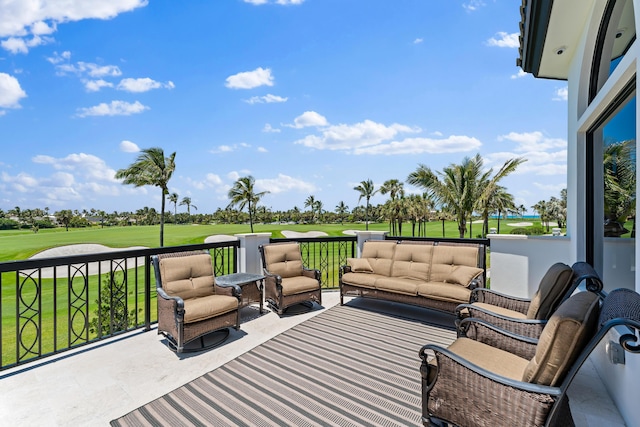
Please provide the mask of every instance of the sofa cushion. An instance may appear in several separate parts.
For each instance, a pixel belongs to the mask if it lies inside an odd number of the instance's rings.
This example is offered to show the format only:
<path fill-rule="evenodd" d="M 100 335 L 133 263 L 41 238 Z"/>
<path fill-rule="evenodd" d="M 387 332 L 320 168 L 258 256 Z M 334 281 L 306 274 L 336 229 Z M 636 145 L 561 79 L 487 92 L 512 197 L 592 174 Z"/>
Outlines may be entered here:
<path fill-rule="evenodd" d="M 184 317 L 185 323 L 191 323 L 221 315 L 237 309 L 238 307 L 238 299 L 235 297 L 223 295 L 211 295 L 206 297 L 192 298 L 184 301 L 185 312 Z"/>
<path fill-rule="evenodd" d="M 462 265 L 473 267 L 478 267 L 478 247 L 458 246 L 438 245 L 433 247 L 433 253 L 430 278 L 429 276 L 429 281 L 434 282 L 443 282 L 452 274 L 454 267 Z"/>
<path fill-rule="evenodd" d="M 528 360 L 512 354 L 508 352 L 468 338 L 457 338 L 447 349 L 476 365 L 491 372 L 515 380 L 520 381 L 524 371 L 528 364 Z"/>
<path fill-rule="evenodd" d="M 472 280 L 478 277 L 482 274 L 484 270 L 480 268 L 463 265 L 454 266 L 451 272 L 445 280 L 446 283 L 450 283 L 457 284 L 464 286 L 468 286 Z"/>
<path fill-rule="evenodd" d="M 458 303 L 460 304 L 469 302 L 471 290 L 467 288 L 458 285 L 441 282 L 423 282 L 418 285 L 417 291 L 418 295 L 436 300 Z"/>
<path fill-rule="evenodd" d="M 302 276 L 303 265 L 300 250 L 298 243 L 286 243 L 282 244 L 276 244 L 266 245 L 263 247 L 266 265 L 265 266 L 269 273 L 279 275 L 283 278 L 298 276 Z"/>
<path fill-rule="evenodd" d="M 389 278 L 385 277 L 381 277 L 375 281 L 375 288 L 379 290 L 397 293 L 400 294 L 415 296 L 417 295 L 417 288 L 419 284 L 424 282 L 415 279 L 407 278 L 393 277 Z"/>
<path fill-rule="evenodd" d="M 386 276 L 390 276 L 393 256 L 397 245 L 396 241 L 366 241 L 363 245 L 362 253 L 360 258 L 366 258 L 371 266 L 375 274 Z"/>
<path fill-rule="evenodd" d="M 579 292 L 560 305 L 544 328 L 539 339 L 535 354 L 525 369 L 522 379 L 524 381 L 543 385 L 558 386 L 586 344 L 596 334 L 599 311 L 599 297 L 593 292 Z"/>
<path fill-rule="evenodd" d="M 401 277 L 417 279 L 424 281 L 428 280 L 430 271 L 431 261 L 433 245 L 403 244 L 398 244 L 394 252 L 391 274 L 392 277 Z"/>
<path fill-rule="evenodd" d="M 350 267 L 352 272 L 357 273 L 373 273 L 373 270 L 368 260 L 364 258 L 347 258 L 347 262 Z"/>
<path fill-rule="evenodd" d="M 380 278 L 388 277 L 376 274 L 372 274 L 352 273 L 350 272 L 343 275 L 341 279 L 343 283 L 362 287 L 371 289 L 375 289 L 375 282 Z"/>
<path fill-rule="evenodd" d="M 542 278 L 537 291 L 532 298 L 527 314 L 528 319 L 539 319 L 544 320 L 549 318 L 566 293 L 572 282 L 573 278 L 573 270 L 568 265 L 559 262 L 551 266 Z"/>
<path fill-rule="evenodd" d="M 214 283 L 214 276 L 210 255 L 204 254 L 175 257 L 163 258 L 159 260 L 160 274 L 162 281 L 162 287 L 169 296 L 178 296 L 185 300 L 195 298 L 207 296 L 215 294 Z"/>
<path fill-rule="evenodd" d="M 313 291 L 319 289 L 319 284 L 318 280 L 305 276 L 295 276 L 297 277 L 282 278 L 282 294 L 285 296 L 295 295 L 300 293 Z"/>

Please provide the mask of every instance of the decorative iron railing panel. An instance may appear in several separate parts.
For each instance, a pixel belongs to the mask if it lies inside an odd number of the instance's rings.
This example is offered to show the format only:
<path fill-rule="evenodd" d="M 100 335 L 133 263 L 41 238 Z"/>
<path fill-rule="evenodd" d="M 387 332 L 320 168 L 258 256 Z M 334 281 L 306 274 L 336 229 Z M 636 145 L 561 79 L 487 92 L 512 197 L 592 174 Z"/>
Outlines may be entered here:
<path fill-rule="evenodd" d="M 294 238 L 273 238 L 269 240 L 273 243 L 280 242 L 299 242 L 300 246 L 303 263 L 307 268 L 320 270 L 322 286 L 325 289 L 334 289 L 339 287 L 339 268 L 347 263 L 347 258 L 356 257 L 356 248 L 357 238 L 354 236 L 347 236 L 343 237 Z"/>
<path fill-rule="evenodd" d="M 0 370 L 9 368 L 136 329 L 148 329 L 157 319 L 155 281 L 150 260 L 152 255 L 166 253 L 208 249 L 211 255 L 215 274 L 220 275 L 238 272 L 239 240 L 192 245 L 146 249 L 126 250 L 103 253 L 0 263 Z"/>

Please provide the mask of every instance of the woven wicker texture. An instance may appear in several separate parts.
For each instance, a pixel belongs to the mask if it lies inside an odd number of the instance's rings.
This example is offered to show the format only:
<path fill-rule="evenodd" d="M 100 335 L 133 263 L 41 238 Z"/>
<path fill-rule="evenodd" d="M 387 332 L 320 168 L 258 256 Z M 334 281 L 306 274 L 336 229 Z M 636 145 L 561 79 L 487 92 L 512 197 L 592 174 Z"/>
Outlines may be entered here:
<path fill-rule="evenodd" d="M 611 291 L 604 301 L 601 309 L 599 321 L 600 327 L 608 321 L 617 318 L 625 318 L 639 322 L 640 322 L 640 294 L 630 289 L 621 288 Z"/>

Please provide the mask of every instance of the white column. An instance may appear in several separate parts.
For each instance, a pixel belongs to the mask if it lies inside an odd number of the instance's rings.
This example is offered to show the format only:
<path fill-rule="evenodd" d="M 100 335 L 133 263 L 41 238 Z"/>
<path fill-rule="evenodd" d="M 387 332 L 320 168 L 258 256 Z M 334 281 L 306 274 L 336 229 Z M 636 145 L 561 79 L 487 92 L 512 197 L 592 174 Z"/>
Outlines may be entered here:
<path fill-rule="evenodd" d="M 388 232 L 384 231 L 356 231 L 357 241 L 357 258 L 361 257 L 362 250 L 364 242 L 368 240 L 384 240 Z"/>
<path fill-rule="evenodd" d="M 239 272 L 262 274 L 262 268 L 259 250 L 259 246 L 270 242 L 271 233 L 248 233 L 246 234 L 234 234 L 240 242 L 239 261 Z"/>

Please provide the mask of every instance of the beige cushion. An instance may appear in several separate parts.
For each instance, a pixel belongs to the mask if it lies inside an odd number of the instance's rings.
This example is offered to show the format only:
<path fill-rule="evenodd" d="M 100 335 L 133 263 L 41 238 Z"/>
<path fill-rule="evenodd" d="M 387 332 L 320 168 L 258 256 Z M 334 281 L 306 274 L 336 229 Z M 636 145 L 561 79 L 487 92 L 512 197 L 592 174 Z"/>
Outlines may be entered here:
<path fill-rule="evenodd" d="M 556 263 L 550 267 L 540 282 L 538 290 L 532 299 L 526 316 L 530 319 L 548 319 L 563 297 L 566 293 L 572 282 L 573 278 L 573 270 L 567 265 L 563 263 Z"/>
<path fill-rule="evenodd" d="M 473 267 L 464 265 L 458 265 L 460 266 L 455 266 L 449 275 L 444 282 L 458 284 L 464 286 L 468 286 L 472 280 L 482 275 L 483 269 L 477 267 Z"/>
<path fill-rule="evenodd" d="M 297 277 L 282 278 L 282 294 L 285 296 L 295 295 L 301 293 L 317 290 L 321 287 L 319 283 L 316 279 L 304 276 L 295 276 Z"/>
<path fill-rule="evenodd" d="M 529 361 L 525 359 L 502 350 L 468 338 L 457 338 L 447 349 L 476 365 L 491 372 L 515 380 L 520 381 Z"/>
<path fill-rule="evenodd" d="M 361 258 L 366 258 L 373 269 L 374 273 L 386 276 L 390 276 L 393 256 L 397 245 L 396 241 L 367 241 L 363 244 L 363 248 Z"/>
<path fill-rule="evenodd" d="M 460 304 L 469 302 L 471 291 L 467 288 L 458 285 L 441 282 L 427 282 L 425 283 L 420 283 L 417 290 L 418 294 L 422 296 L 437 300 L 458 303 Z"/>
<path fill-rule="evenodd" d="M 235 297 L 223 295 L 210 295 L 210 296 L 195 298 L 184 300 L 185 313 L 184 315 L 185 323 L 190 323 L 215 317 L 232 311 L 238 309 L 238 299 Z"/>
<path fill-rule="evenodd" d="M 417 288 L 421 281 L 415 279 L 407 278 L 394 277 L 390 278 L 382 277 L 375 281 L 375 288 L 381 290 L 401 294 L 415 296 L 417 295 Z"/>
<path fill-rule="evenodd" d="M 298 243 L 284 243 L 282 244 L 270 244 L 263 247 L 266 266 L 265 267 L 269 273 L 279 275 L 283 278 L 293 277 L 302 275 L 303 265 L 300 250 Z"/>
<path fill-rule="evenodd" d="M 159 261 L 159 266 L 162 283 L 162 287 L 169 296 L 178 296 L 185 300 L 192 298 L 196 298 L 215 294 L 214 283 L 214 275 L 210 256 L 204 253 L 200 255 L 192 255 L 180 257 L 162 258 Z"/>
<path fill-rule="evenodd" d="M 401 277 L 418 279 L 424 281 L 428 280 L 430 271 L 431 261 L 433 245 L 416 245 L 398 244 L 394 254 L 391 275 L 393 277 Z"/>
<path fill-rule="evenodd" d="M 517 319 L 523 319 L 521 320 L 527 319 L 526 315 L 520 312 L 502 307 L 485 303 L 476 302 L 472 304 L 472 307 L 476 307 L 494 313 L 507 317 Z"/>
<path fill-rule="evenodd" d="M 373 270 L 368 260 L 363 258 L 347 258 L 347 262 L 350 267 L 352 272 L 357 273 L 373 273 Z"/>
<path fill-rule="evenodd" d="M 342 282 L 344 283 L 371 289 L 375 289 L 375 283 L 377 279 L 387 277 L 382 275 L 372 274 L 350 273 L 345 273 L 342 277 Z"/>
<path fill-rule="evenodd" d="M 432 282 L 444 282 L 453 272 L 455 266 L 463 266 L 478 267 L 478 247 L 455 246 L 438 245 L 433 247 L 433 253 L 431 271 L 429 280 Z"/>
<path fill-rule="evenodd" d="M 588 341 L 593 337 L 597 330 L 597 322 L 599 314 L 599 299 L 597 295 L 591 292 L 579 292 L 564 302 L 560 306 L 551 317 L 543 330 L 536 348 L 536 353 L 526 368 L 522 377 L 523 381 L 544 385 L 557 386 L 562 380 Z"/>

